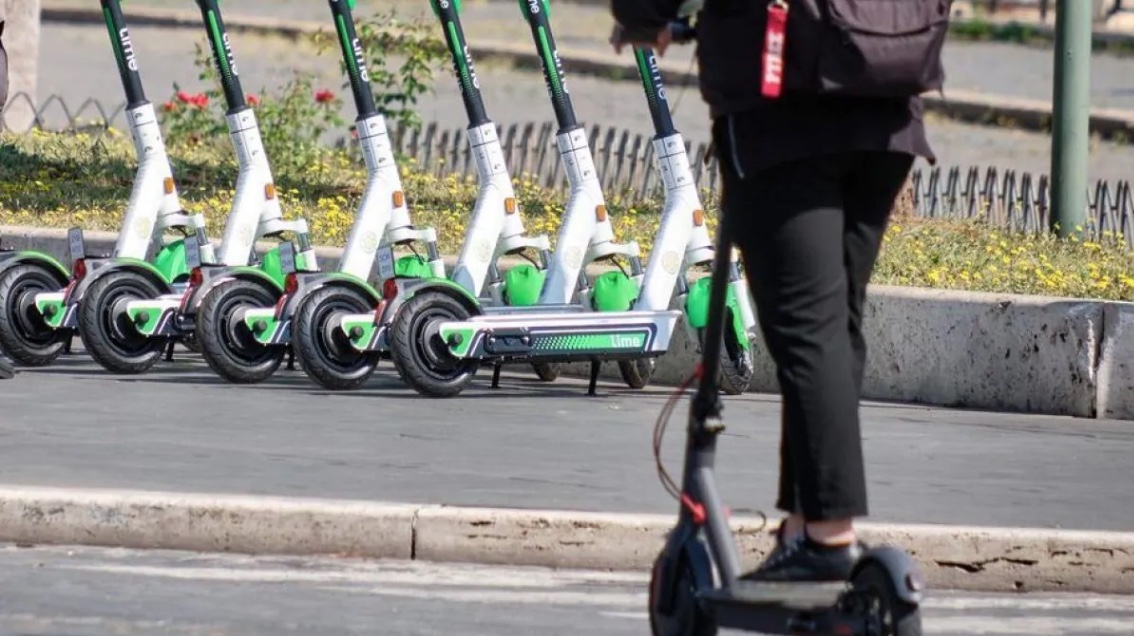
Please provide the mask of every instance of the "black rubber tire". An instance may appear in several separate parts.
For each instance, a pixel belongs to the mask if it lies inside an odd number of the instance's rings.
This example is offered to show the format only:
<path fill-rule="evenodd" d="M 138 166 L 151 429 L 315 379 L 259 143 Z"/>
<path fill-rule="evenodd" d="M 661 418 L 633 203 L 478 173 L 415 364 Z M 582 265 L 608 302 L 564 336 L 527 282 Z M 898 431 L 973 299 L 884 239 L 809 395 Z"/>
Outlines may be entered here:
<path fill-rule="evenodd" d="M 632 360 L 622 360 L 618 361 L 618 367 L 623 380 L 631 389 L 641 389 L 648 385 L 656 366 L 656 360 L 653 358 L 641 358 Z"/>
<path fill-rule="evenodd" d="M 754 372 L 751 349 L 745 350 L 741 347 L 734 330 L 731 325 L 733 318 L 731 310 L 725 313 L 725 327 L 722 337 L 719 359 L 718 388 L 727 395 L 740 395 L 746 392 L 751 383 Z M 705 342 L 705 329 L 700 329 L 697 335 L 703 348 Z"/>
<path fill-rule="evenodd" d="M 17 373 L 14 364 L 8 358 L 4 357 L 2 353 L 0 353 L 0 379 L 13 379 Z"/>
<path fill-rule="evenodd" d="M 371 376 L 379 363 L 381 352 L 360 352 L 352 347 L 346 335 L 337 329 L 329 332 L 327 325 L 334 316 L 347 313 L 352 314 L 366 313 L 374 309 L 374 301 L 369 295 L 354 288 L 338 285 L 329 285 L 310 293 L 301 303 L 294 316 L 292 330 L 292 345 L 296 359 L 307 376 L 313 381 L 328 390 L 353 390 L 364 384 Z"/>
<path fill-rule="evenodd" d="M 91 284 L 83 298 L 78 311 L 79 331 L 83 344 L 93 359 L 110 372 L 121 374 L 138 374 L 147 371 L 162 357 L 166 344 L 165 338 L 150 338 L 138 333 L 124 313 L 113 315 L 115 305 L 121 300 L 130 299 L 155 299 L 166 291 L 152 280 L 135 271 L 125 270 L 108 274 Z"/>
<path fill-rule="evenodd" d="M 561 376 L 562 366 L 560 363 L 534 362 L 531 365 L 537 377 L 544 382 L 553 382 Z"/>
<path fill-rule="evenodd" d="M 0 275 L 0 347 L 16 364 L 32 367 L 41 367 L 50 364 L 61 354 L 73 334 L 70 329 L 57 330 L 48 326 L 34 306 L 34 293 L 58 291 L 66 286 L 67 282 L 56 270 L 30 263 L 11 266 Z"/>
<path fill-rule="evenodd" d="M 852 579 L 851 583 L 856 593 L 862 594 L 873 601 L 874 607 L 881 613 L 882 625 L 882 636 L 922 636 L 922 622 L 918 606 L 909 603 L 898 596 L 893 579 L 884 567 L 876 561 L 870 561 L 861 565 Z"/>
<path fill-rule="evenodd" d="M 661 554 L 652 566 L 648 592 L 647 608 L 652 636 L 717 636 L 718 626 L 711 616 L 695 599 L 696 579 L 688 559 L 683 557 L 677 569 L 678 575 L 674 612 L 672 616 L 664 616 L 654 610 L 654 596 L 660 583 L 658 579 L 661 565 Z"/>
<path fill-rule="evenodd" d="M 279 367 L 287 353 L 286 346 L 266 346 L 258 342 L 243 320 L 233 319 L 240 309 L 266 308 L 274 306 L 281 293 L 264 281 L 244 279 L 231 279 L 220 283 L 207 292 L 198 308 L 195 333 L 199 342 L 202 356 L 216 374 L 227 381 L 238 384 L 254 384 L 268 379 Z"/>
<path fill-rule="evenodd" d="M 404 380 L 420 394 L 430 397 L 453 397 L 460 393 L 472 380 L 479 366 L 479 362 L 474 360 L 456 360 L 449 357 L 444 344 L 433 342 L 435 336 L 431 334 L 431 323 L 438 320 L 464 320 L 470 317 L 470 312 L 462 303 L 445 293 L 434 291 L 423 291 L 409 299 L 398 311 L 390 328 L 390 346 L 393 363 Z"/>

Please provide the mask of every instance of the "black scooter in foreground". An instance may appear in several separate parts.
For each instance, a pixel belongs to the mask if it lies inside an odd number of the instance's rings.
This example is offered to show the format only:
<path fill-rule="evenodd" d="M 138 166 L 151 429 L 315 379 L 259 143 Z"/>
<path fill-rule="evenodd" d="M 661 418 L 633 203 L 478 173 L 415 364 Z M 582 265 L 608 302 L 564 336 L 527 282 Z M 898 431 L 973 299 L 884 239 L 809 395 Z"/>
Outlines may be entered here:
<path fill-rule="evenodd" d="M 772 634 L 819 634 L 835 636 L 920 636 L 922 632 L 919 606 L 924 592 L 922 579 L 912 558 L 902 550 L 888 546 L 876 546 L 866 549 L 848 581 L 831 583 L 778 583 L 742 581 L 740 559 L 717 488 L 714 471 L 717 437 L 723 431 L 721 398 L 718 382 L 731 252 L 727 216 L 721 215 L 712 272 L 708 321 L 699 368 L 675 397 L 696 381 L 698 385 L 690 406 L 682 481 L 680 491 L 662 466 L 660 452 L 665 426 L 676 400 L 671 400 L 662 411 L 654 437 L 655 457 L 663 484 L 680 502 L 678 521 L 653 565 L 649 587 L 649 617 L 652 636 L 713 636 L 722 628 Z M 696 34 L 688 24 L 671 24 L 675 43 L 691 40 Z M 636 57 L 653 57 L 650 49 L 636 49 Z"/>

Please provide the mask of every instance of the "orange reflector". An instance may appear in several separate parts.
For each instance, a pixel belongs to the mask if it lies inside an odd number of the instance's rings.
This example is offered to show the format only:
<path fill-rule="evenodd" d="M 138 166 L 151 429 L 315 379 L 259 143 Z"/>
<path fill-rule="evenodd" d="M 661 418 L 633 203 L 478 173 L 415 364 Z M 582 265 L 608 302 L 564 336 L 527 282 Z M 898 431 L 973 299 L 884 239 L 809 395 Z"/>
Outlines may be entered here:
<path fill-rule="evenodd" d="M 203 273 L 201 267 L 196 267 L 191 270 L 189 280 L 190 286 L 197 287 L 202 283 L 203 279 Z"/>
<path fill-rule="evenodd" d="M 601 204 L 596 206 L 595 212 L 596 216 L 596 220 L 601 223 L 606 221 L 607 217 L 607 211 L 604 205 Z"/>
<path fill-rule="evenodd" d="M 510 215 L 516 213 L 516 202 L 514 198 L 509 197 L 504 200 L 505 213 Z"/>
<path fill-rule="evenodd" d="M 172 194 L 175 190 L 175 185 L 174 181 L 172 177 L 166 177 L 164 180 L 164 190 L 165 194 Z"/>
<path fill-rule="evenodd" d="M 695 226 L 702 226 L 704 223 L 704 214 L 703 210 L 699 209 L 695 209 L 693 213 L 693 221 Z"/>
<path fill-rule="evenodd" d="M 295 272 L 290 272 L 285 278 L 284 293 L 288 295 L 294 294 L 298 287 L 298 280 Z"/>
<path fill-rule="evenodd" d="M 392 199 L 394 208 L 401 208 L 404 204 L 404 194 L 402 190 L 398 190 L 393 192 Z"/>
<path fill-rule="evenodd" d="M 276 197 L 276 192 L 275 187 L 273 183 L 269 183 L 265 185 L 264 191 L 266 199 L 271 200 Z"/>
<path fill-rule="evenodd" d="M 74 261 L 72 267 L 73 280 L 80 280 L 85 277 L 87 270 L 85 259 L 81 258 Z"/>

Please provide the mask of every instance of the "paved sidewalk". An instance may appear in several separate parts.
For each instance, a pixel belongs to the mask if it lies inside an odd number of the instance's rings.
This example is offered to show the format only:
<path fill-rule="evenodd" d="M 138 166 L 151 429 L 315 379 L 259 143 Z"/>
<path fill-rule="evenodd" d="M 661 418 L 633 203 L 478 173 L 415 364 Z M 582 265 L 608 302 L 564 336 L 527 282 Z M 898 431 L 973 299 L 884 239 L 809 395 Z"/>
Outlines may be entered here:
<path fill-rule="evenodd" d="M 144 377 L 113 378 L 80 354 L 48 369 L 26 371 L 0 391 L 0 484 L 273 495 L 548 509 L 670 513 L 676 508 L 658 481 L 650 448 L 654 423 L 668 393 L 662 388 L 636 393 L 611 384 L 600 385 L 601 397 L 587 399 L 583 383 L 569 379 L 543 386 L 526 376 L 506 378 L 501 390 L 491 391 L 486 376 L 457 400 L 424 400 L 399 384 L 390 368 L 383 369 L 364 391 L 332 395 L 314 389 L 300 372 L 284 372 L 263 386 L 233 386 L 221 383 L 199 359 L 185 358 Z M 863 410 L 873 521 L 1134 531 L 1134 429 L 1130 423 L 943 410 L 901 405 L 871 405 Z M 722 440 L 719 467 L 723 496 L 739 515 L 759 509 L 772 513 L 778 442 L 778 403 L 769 396 L 747 395 L 726 400 L 728 430 Z M 664 455 L 669 471 L 679 472 L 685 401 L 671 419 Z"/>
<path fill-rule="evenodd" d="M 396 636 L 499 636 L 503 634 L 637 636 L 648 633 L 647 574 L 597 571 L 334 559 L 257 557 L 179 552 L 39 547 L 23 550 L 0 548 L 0 591 L 6 602 L 0 613 L 0 629 L 6 633 L 81 636 L 130 635 L 165 636 L 317 634 L 321 636 L 371 635 Z M 921 609 L 925 631 L 936 636 L 995 634 L 1001 636 L 1117 636 L 1130 633 L 1134 601 L 1128 597 L 1075 594 L 972 594 L 933 589 Z"/>

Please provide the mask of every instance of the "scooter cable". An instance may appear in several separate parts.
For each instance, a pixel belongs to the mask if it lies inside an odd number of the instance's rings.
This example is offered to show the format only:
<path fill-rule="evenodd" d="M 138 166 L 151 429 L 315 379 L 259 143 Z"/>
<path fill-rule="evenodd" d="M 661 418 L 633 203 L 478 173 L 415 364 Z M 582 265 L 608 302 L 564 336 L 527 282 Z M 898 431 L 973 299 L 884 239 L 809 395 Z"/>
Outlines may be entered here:
<path fill-rule="evenodd" d="M 686 505 L 691 505 L 692 501 L 686 501 L 687 497 L 682 494 L 681 490 L 665 468 L 661 455 L 661 447 L 669 420 L 680 398 L 684 396 L 693 382 L 699 379 L 702 374 L 701 367 L 698 363 L 696 370 L 680 384 L 678 388 L 671 394 L 664 405 L 655 424 L 653 439 L 653 452 L 658 475 L 663 486 L 672 497 Z"/>

